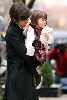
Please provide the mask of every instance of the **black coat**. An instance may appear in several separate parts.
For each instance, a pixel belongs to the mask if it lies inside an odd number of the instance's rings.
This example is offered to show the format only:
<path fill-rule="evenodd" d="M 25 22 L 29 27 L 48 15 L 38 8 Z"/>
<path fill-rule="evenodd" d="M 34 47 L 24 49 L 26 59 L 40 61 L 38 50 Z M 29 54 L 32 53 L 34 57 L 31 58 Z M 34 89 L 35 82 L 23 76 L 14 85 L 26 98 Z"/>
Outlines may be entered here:
<path fill-rule="evenodd" d="M 27 56 L 26 54 L 27 50 L 25 46 L 25 36 L 23 34 L 23 29 L 22 29 L 13 22 L 10 22 L 10 23 L 6 32 L 6 42 L 7 58 L 7 77 L 5 93 L 5 98 L 6 96 L 5 100 L 38 100 L 36 96 L 35 97 L 35 92 L 33 79 L 33 75 L 36 74 L 36 68 L 39 63 L 34 56 Z"/>

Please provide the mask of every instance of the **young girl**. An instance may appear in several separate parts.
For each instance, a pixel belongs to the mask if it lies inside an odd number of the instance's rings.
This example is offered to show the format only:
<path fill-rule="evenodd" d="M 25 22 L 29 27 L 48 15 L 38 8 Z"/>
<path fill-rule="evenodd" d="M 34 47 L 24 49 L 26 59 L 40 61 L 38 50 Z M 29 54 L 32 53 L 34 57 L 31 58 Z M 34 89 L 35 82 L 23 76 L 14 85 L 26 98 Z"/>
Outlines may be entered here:
<path fill-rule="evenodd" d="M 36 59 L 40 61 L 40 65 L 42 62 L 44 57 L 45 60 L 46 53 L 44 44 L 41 44 L 40 37 L 41 31 L 44 26 L 45 26 L 46 22 L 44 18 L 47 17 L 45 13 L 42 11 L 37 10 L 37 11 L 33 11 L 32 14 L 31 19 L 31 23 L 32 24 L 28 25 L 30 23 L 27 24 L 25 28 L 26 28 L 24 31 L 24 33 L 26 36 L 27 37 L 25 43 L 27 50 L 26 56 L 27 55 L 31 56 L 35 55 L 36 58 L 38 58 Z M 38 86 L 41 80 L 41 76 L 38 75 L 37 70 L 36 69 L 36 75 L 35 76 L 36 82 L 36 86 Z M 35 13 L 37 14 L 38 18 L 35 16 L 32 15 Z M 43 51 L 43 53 L 39 54 L 41 53 L 37 53 Z M 43 48 L 43 50 L 40 50 L 40 48 Z M 42 61 L 41 62 L 41 57 L 42 57 Z M 33 20 L 37 19 L 36 20 L 36 21 Z M 33 22 L 35 22 L 35 26 L 34 23 Z M 38 46 L 35 45 L 39 44 L 38 45 Z M 39 12 L 37 13 L 35 12 Z M 42 12 L 42 16 L 41 14 Z M 39 19 L 39 23 L 38 21 Z M 40 55 L 42 54 L 42 56 Z"/>
<path fill-rule="evenodd" d="M 31 55 L 30 56 L 34 55 L 35 49 L 36 47 L 33 48 L 34 44 L 33 42 L 34 40 L 38 40 L 39 39 L 42 45 L 44 45 L 46 50 L 45 51 L 47 55 L 48 51 L 48 44 L 54 43 L 53 42 L 54 40 L 52 35 L 51 34 L 53 30 L 53 28 L 48 27 L 47 24 L 47 14 L 43 11 L 38 10 L 34 10 L 33 12 L 32 10 L 31 22 L 30 20 L 26 27 L 28 29 L 26 30 L 27 32 L 26 44 L 27 50 L 27 55 Z M 41 49 L 40 46 L 40 45 L 39 43 L 37 48 Z M 29 26 L 30 21 L 31 23 Z M 36 42 L 35 44 L 37 44 Z"/>
<path fill-rule="evenodd" d="M 43 11 L 39 10 L 35 10 L 33 11 L 32 12 L 31 19 L 31 23 L 28 29 L 26 43 L 27 51 L 27 55 L 31 55 L 29 56 L 35 55 L 35 57 L 36 57 L 39 62 L 40 60 L 40 64 L 41 64 L 46 60 L 46 56 L 48 47 L 46 44 L 49 44 L 45 42 L 47 42 L 46 39 L 48 40 L 49 39 L 49 35 L 47 34 L 48 35 L 43 34 L 43 33 L 42 29 L 46 26 L 47 22 L 47 14 Z M 36 80 L 38 80 L 38 78 L 39 77 L 35 76 Z"/>
<path fill-rule="evenodd" d="M 37 60 L 39 60 L 41 63 L 45 60 L 46 56 L 46 47 L 45 42 L 44 35 L 41 34 L 42 29 L 46 26 L 47 14 L 43 11 L 38 10 L 34 10 L 32 13 L 31 20 L 31 25 L 34 29 L 34 32 L 35 38 L 32 44 L 32 46 L 33 46 L 35 50 L 34 55 L 36 56 Z M 45 37 L 48 38 L 49 38 L 49 36 Z"/>

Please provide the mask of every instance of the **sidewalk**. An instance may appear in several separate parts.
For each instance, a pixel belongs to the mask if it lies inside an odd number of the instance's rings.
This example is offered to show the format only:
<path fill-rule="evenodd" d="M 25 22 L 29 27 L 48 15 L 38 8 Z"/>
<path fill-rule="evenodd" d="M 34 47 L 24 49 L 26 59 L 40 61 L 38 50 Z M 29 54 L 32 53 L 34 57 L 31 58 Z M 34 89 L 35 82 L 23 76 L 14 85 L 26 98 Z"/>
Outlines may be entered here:
<path fill-rule="evenodd" d="M 40 100 L 67 100 L 67 94 L 63 94 L 62 96 L 58 97 L 42 97 L 38 99 Z"/>

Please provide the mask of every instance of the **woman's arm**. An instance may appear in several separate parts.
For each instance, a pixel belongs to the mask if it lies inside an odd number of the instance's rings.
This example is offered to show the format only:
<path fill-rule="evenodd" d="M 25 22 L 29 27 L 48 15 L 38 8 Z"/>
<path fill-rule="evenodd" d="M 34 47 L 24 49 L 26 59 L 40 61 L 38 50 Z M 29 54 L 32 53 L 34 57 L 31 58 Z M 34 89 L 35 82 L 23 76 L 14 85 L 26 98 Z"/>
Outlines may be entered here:
<path fill-rule="evenodd" d="M 33 73 L 35 73 L 35 71 L 38 64 L 39 66 L 40 62 L 38 61 L 37 60 L 34 56 L 30 56 L 26 55 L 27 50 L 25 45 L 25 41 L 21 38 L 23 37 L 20 37 L 17 33 L 16 35 L 13 31 L 11 34 L 7 35 L 6 36 L 6 41 L 10 42 L 11 46 L 12 45 L 16 52 L 23 61 L 24 59 L 25 65 L 25 67 L 30 71 Z"/>

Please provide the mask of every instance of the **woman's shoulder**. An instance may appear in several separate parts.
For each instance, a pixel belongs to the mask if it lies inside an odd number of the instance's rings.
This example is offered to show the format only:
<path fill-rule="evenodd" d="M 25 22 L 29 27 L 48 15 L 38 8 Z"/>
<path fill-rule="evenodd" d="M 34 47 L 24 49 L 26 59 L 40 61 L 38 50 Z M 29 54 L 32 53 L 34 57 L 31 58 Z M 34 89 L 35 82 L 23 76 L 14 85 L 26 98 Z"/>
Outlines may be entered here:
<path fill-rule="evenodd" d="M 21 33 L 22 29 L 18 28 L 20 27 L 15 24 L 11 23 L 10 23 L 6 31 L 6 34 L 9 35 L 18 35 L 20 31 Z"/>

